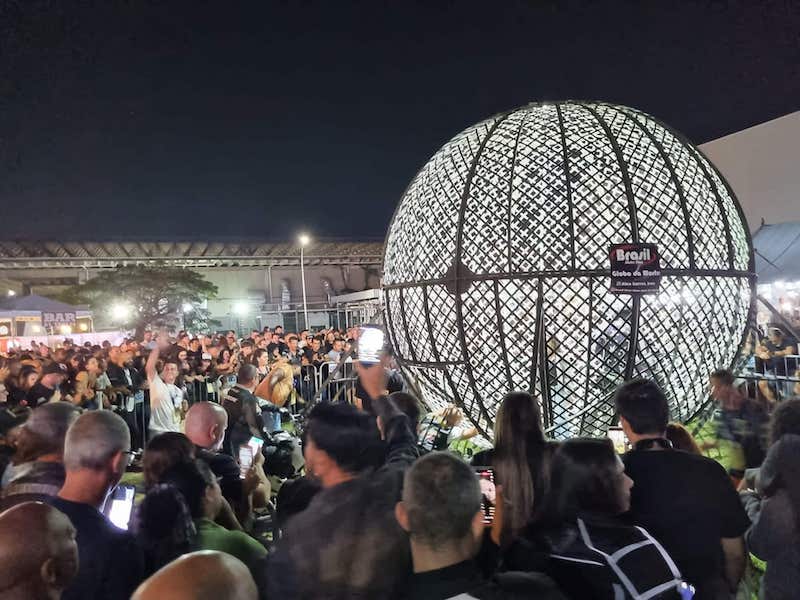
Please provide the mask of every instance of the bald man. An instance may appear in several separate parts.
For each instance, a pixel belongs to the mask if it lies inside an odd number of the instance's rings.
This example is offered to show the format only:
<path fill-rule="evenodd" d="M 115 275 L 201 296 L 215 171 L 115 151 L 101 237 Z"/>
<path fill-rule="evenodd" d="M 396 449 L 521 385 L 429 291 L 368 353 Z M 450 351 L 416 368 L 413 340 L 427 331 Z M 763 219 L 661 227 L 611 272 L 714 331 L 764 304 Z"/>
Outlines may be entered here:
<path fill-rule="evenodd" d="M 253 476 L 245 480 L 241 479 L 239 465 L 234 457 L 221 451 L 228 423 L 228 414 L 218 403 L 203 401 L 194 404 L 187 413 L 185 423 L 185 434 L 196 447 L 196 457 L 206 463 L 219 481 L 223 496 L 233 509 L 239 522 L 243 524 L 251 523 L 253 505 L 262 507 L 270 496 L 270 486 L 260 462 L 253 465 Z M 255 491 L 255 500 L 251 496 Z"/>
<path fill-rule="evenodd" d="M 239 560 L 228 554 L 214 551 L 200 551 L 184 555 L 161 569 L 139 586 L 130 600 L 218 600 L 222 598 L 229 600 L 258 600 L 257 588 L 247 567 Z"/>
<path fill-rule="evenodd" d="M 0 600 L 57 600 L 61 598 L 61 593 L 74 578 L 78 570 L 78 552 L 75 529 L 67 517 L 51 506 L 38 502 L 24 502 L 0 514 Z"/>

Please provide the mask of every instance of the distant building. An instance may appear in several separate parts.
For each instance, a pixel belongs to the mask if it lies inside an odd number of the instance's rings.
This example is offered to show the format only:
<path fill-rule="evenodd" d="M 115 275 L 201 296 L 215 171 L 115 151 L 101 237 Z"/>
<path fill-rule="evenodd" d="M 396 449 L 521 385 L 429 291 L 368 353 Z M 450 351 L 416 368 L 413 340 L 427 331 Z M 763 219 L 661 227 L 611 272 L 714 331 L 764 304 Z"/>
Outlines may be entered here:
<path fill-rule="evenodd" d="M 300 249 L 295 243 L 221 242 L 72 242 L 0 241 L 0 297 L 11 291 L 21 296 L 31 293 L 45 295 L 56 293 L 66 287 L 86 281 L 102 270 L 130 264 L 163 264 L 186 267 L 198 271 L 219 288 L 218 297 L 207 303 L 211 316 L 222 323 L 222 328 L 244 329 L 282 324 L 291 331 L 302 324 L 302 289 L 300 269 Z M 351 316 L 340 309 L 333 297 L 380 287 L 383 244 L 379 242 L 332 242 L 312 241 L 304 251 L 305 276 L 310 325 L 318 327 L 347 323 Z M 97 315 L 98 325 L 102 325 L 102 315 Z"/>

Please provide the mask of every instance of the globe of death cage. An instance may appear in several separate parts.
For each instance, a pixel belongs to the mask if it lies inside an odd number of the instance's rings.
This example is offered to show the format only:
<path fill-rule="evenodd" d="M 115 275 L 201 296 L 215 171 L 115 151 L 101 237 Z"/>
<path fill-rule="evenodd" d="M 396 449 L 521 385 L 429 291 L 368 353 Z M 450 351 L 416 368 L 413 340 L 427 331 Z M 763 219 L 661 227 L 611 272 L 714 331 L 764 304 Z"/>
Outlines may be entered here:
<path fill-rule="evenodd" d="M 613 390 L 621 383 L 635 377 L 654 378 L 668 394 L 672 419 L 687 421 L 706 401 L 708 373 L 731 365 L 740 347 L 753 301 L 754 274 L 751 241 L 740 207 L 719 172 L 690 142 L 652 117 L 634 109 L 603 103 L 569 101 L 532 104 L 488 119 L 463 131 L 443 146 L 418 173 L 405 192 L 390 225 L 385 249 L 383 287 L 386 328 L 400 365 L 417 386 L 425 402 L 432 410 L 455 400 L 484 435 L 490 436 L 499 402 L 509 390 L 528 390 L 538 399 L 546 427 L 552 436 L 603 435 L 614 419 Z"/>

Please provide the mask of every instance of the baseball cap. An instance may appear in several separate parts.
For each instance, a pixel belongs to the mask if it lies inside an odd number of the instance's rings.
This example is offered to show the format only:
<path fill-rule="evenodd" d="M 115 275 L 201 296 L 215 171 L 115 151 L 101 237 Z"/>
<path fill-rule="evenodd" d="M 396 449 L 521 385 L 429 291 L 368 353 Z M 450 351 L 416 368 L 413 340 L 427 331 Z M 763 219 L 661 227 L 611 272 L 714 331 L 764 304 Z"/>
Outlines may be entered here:
<path fill-rule="evenodd" d="M 42 375 L 53 374 L 58 374 L 66 376 L 68 375 L 68 371 L 66 366 L 64 364 L 56 362 L 50 362 L 43 367 L 42 371 Z"/>

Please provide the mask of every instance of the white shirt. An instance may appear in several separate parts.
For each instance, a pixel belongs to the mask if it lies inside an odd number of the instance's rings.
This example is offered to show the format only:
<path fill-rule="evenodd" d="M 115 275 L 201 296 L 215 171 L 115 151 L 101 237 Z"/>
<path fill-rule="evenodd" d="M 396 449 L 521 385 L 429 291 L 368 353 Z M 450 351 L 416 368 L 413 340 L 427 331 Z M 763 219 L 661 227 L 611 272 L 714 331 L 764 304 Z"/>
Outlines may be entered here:
<path fill-rule="evenodd" d="M 183 396 L 182 390 L 173 384 L 166 384 L 156 373 L 149 381 L 151 413 L 149 424 L 149 431 L 151 435 L 167 432 L 180 432 L 179 424 L 175 417 L 175 410 L 181 407 Z"/>

